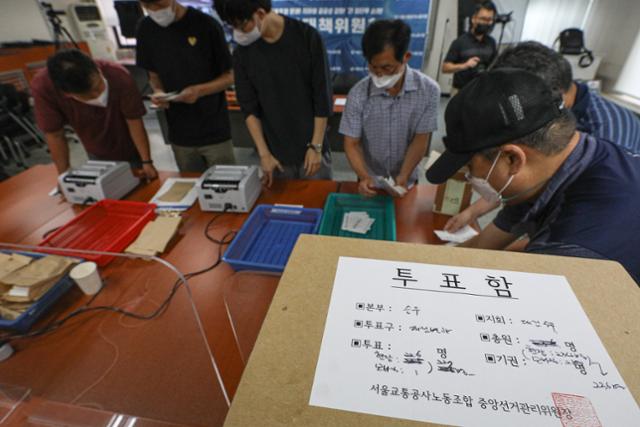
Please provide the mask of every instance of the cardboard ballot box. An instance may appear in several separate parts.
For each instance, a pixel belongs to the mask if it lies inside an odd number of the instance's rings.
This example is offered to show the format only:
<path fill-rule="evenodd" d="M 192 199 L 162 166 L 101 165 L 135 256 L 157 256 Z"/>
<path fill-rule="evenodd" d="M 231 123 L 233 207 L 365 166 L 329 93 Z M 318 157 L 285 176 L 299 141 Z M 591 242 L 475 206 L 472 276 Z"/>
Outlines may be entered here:
<path fill-rule="evenodd" d="M 301 235 L 287 265 L 225 422 L 227 427 L 256 425 L 267 426 L 416 426 L 425 424 L 410 420 L 309 405 L 325 329 L 329 322 L 328 312 L 340 257 L 362 258 L 410 263 L 429 264 L 436 267 L 451 266 L 448 270 L 464 267 L 471 269 L 493 269 L 513 273 L 514 277 L 527 276 L 520 272 L 550 275 L 561 281 L 567 296 L 573 298 L 575 307 L 582 307 L 591 324 L 583 317 L 580 322 L 596 332 L 627 387 L 623 390 L 597 391 L 603 393 L 631 393 L 631 400 L 640 400 L 640 371 L 637 366 L 640 349 L 640 312 L 640 293 L 636 284 L 618 263 L 585 259 L 388 242 L 320 236 Z M 398 269 L 398 287 L 413 287 L 411 272 L 406 269 Z M 578 397 L 565 394 L 570 391 L 566 387 L 553 396 L 558 406 Z M 454 274 L 444 273 L 446 281 L 439 287 L 453 287 L 459 283 Z M 519 297 L 518 280 L 510 280 L 515 283 L 510 289 L 509 297 Z M 346 341 L 344 347 L 359 347 L 360 343 Z M 504 382 L 504 376 L 496 375 L 494 382 Z M 411 402 L 411 397 L 403 401 L 400 395 L 396 402 Z M 488 293 L 497 284 L 489 282 Z M 483 303 L 492 298 L 474 298 Z M 382 301 L 386 308 L 393 301 Z M 528 423 L 535 424 L 537 419 L 531 418 Z M 561 421 L 555 417 L 554 422 L 561 426 Z M 428 355 L 411 355 L 411 359 Z M 460 411 L 464 411 L 465 405 L 458 405 Z M 454 304 L 450 310 L 460 310 Z M 510 372 L 508 366 L 499 369 Z M 363 395 L 374 392 L 364 390 Z M 425 380 L 425 390 L 430 387 Z M 544 329 L 552 336 L 551 329 Z M 513 384 L 511 389 L 522 386 Z"/>
<path fill-rule="evenodd" d="M 472 191 L 471 185 L 467 182 L 463 172 L 458 172 L 444 183 L 438 186 L 435 202 L 433 208 L 433 212 L 451 216 L 456 215 L 468 207 L 471 203 Z"/>

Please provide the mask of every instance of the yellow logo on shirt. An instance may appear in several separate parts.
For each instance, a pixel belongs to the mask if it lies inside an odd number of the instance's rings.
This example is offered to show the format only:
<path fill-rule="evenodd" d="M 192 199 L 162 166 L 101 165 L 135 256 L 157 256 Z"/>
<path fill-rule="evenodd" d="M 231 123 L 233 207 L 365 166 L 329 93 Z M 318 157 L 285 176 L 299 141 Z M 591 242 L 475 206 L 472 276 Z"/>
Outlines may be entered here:
<path fill-rule="evenodd" d="M 188 41 L 191 46 L 195 46 L 197 42 L 197 38 L 192 36 L 190 37 L 188 37 Z"/>

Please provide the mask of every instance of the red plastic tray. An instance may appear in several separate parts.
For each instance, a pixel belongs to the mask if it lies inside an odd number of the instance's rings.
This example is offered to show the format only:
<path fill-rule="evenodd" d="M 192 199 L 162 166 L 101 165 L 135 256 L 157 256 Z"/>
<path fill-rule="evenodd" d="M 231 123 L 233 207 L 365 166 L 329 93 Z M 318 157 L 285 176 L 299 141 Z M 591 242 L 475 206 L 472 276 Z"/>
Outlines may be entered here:
<path fill-rule="evenodd" d="M 38 245 L 56 248 L 101 251 L 118 253 L 124 250 L 135 240 L 146 224 L 156 217 L 155 211 L 156 205 L 140 202 L 109 200 L 102 200 L 84 211 L 72 220 L 54 232 Z M 105 255 L 91 255 L 80 252 L 76 254 L 57 252 L 62 255 L 77 256 L 96 263 L 101 266 L 108 264 L 114 257 Z M 49 253 L 56 253 L 54 249 L 42 251 Z"/>

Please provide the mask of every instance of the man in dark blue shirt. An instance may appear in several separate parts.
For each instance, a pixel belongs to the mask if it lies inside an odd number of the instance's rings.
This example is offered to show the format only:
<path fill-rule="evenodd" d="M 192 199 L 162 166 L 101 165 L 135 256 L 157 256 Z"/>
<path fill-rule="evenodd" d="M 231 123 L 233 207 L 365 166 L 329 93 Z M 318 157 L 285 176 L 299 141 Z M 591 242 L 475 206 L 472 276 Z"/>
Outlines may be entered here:
<path fill-rule="evenodd" d="M 636 154 L 640 154 L 640 119 L 632 112 L 604 98 L 595 91 L 589 89 L 586 84 L 573 81 L 571 65 L 561 54 L 537 42 L 524 42 L 506 50 L 497 58 L 494 68 L 516 68 L 532 72 L 542 78 L 558 96 L 562 97 L 565 107 L 571 110 L 577 121 L 577 129 L 599 139 L 604 139 Z M 480 199 L 459 214 L 451 218 L 445 227 L 447 231 L 455 231 L 470 223 L 498 206 L 487 203 Z"/>
<path fill-rule="evenodd" d="M 494 222 L 463 246 L 490 249 L 503 249 L 526 232 L 531 237 L 526 252 L 616 260 L 620 262 L 636 281 L 640 284 L 640 259 L 637 255 L 637 238 L 640 234 L 640 156 L 631 153 L 608 141 L 591 137 L 576 131 L 575 118 L 567 109 L 561 107 L 561 100 L 542 79 L 527 71 L 510 69 L 499 69 L 478 77 L 450 101 L 445 114 L 447 135 L 444 139 L 446 151 L 427 172 L 427 178 L 434 183 L 444 182 L 464 166 L 469 166 L 467 177 L 476 190 L 489 202 L 501 201 L 505 206 Z"/>

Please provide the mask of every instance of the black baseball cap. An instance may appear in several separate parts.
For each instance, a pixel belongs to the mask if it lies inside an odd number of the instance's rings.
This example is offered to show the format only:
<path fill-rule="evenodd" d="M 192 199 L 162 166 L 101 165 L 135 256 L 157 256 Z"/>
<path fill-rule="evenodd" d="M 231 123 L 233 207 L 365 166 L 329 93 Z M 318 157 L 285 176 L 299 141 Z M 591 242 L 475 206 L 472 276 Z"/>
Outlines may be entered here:
<path fill-rule="evenodd" d="M 427 171 L 426 176 L 429 182 L 436 184 L 443 183 L 469 162 L 476 153 L 508 143 L 528 135 L 541 128 L 560 115 L 562 98 L 553 94 L 550 87 L 541 78 L 530 72 L 518 69 L 503 68 L 482 74 L 462 88 L 459 93 L 450 100 L 445 112 L 445 118 L 447 135 L 443 139 L 446 150 Z"/>

